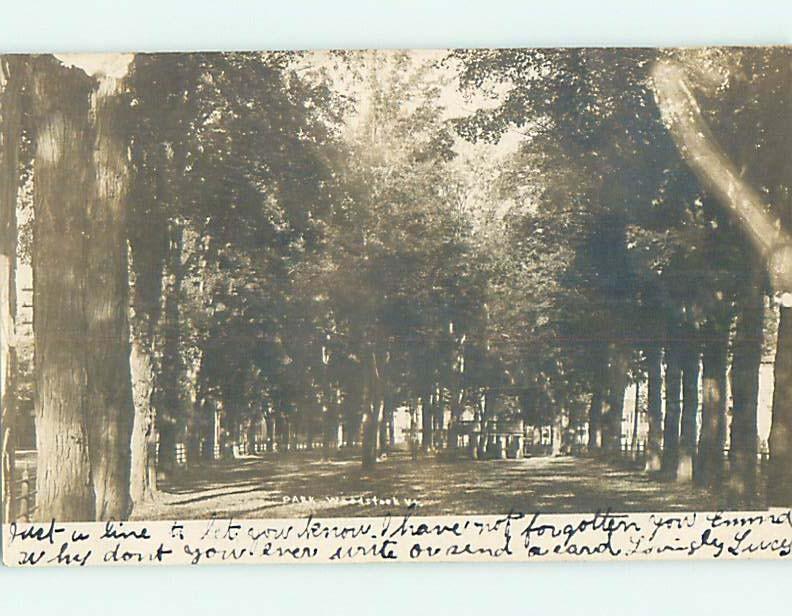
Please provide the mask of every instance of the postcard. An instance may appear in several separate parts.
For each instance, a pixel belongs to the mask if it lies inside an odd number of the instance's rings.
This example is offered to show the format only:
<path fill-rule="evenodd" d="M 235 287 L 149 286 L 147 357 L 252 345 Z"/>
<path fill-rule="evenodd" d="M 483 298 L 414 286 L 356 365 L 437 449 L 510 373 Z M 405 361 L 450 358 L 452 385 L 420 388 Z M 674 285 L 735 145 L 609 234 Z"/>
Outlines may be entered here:
<path fill-rule="evenodd" d="M 2 404 L 2 562 L 18 567 L 189 564 L 785 558 L 792 547 L 792 47 L 373 50 L 3 55 L 0 59 L 0 396 Z"/>

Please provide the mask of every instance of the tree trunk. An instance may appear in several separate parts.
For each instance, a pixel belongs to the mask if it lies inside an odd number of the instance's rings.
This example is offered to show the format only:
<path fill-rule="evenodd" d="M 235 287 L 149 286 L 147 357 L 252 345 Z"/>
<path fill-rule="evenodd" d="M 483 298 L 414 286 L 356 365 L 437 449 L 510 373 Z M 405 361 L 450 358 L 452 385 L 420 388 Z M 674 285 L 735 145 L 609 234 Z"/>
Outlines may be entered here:
<path fill-rule="evenodd" d="M 380 423 L 380 449 L 381 453 L 387 453 L 391 451 L 395 445 L 394 438 L 394 411 L 391 396 L 386 393 L 382 398 L 382 419 Z"/>
<path fill-rule="evenodd" d="M 203 457 L 201 449 L 202 442 L 209 439 L 210 423 L 207 416 L 208 410 L 205 387 L 205 380 L 202 374 L 203 363 L 201 358 L 198 362 L 198 369 L 194 371 L 187 370 L 190 377 L 189 387 L 185 393 L 187 400 L 186 408 L 188 413 L 184 426 L 184 435 L 186 458 L 187 465 L 199 464 Z M 244 441 L 247 447 L 247 432 L 244 432 Z M 247 448 L 246 453 L 251 453 Z"/>
<path fill-rule="evenodd" d="M 563 453 L 563 436 L 562 425 L 564 412 L 563 409 L 559 412 L 554 414 L 550 428 L 551 428 L 551 456 L 556 457 Z"/>
<path fill-rule="evenodd" d="M 435 387 L 433 411 L 433 444 L 436 449 L 442 449 L 444 445 L 445 417 L 444 394 L 442 386 L 438 383 Z"/>
<path fill-rule="evenodd" d="M 345 447 L 353 447 L 357 445 L 360 436 L 361 420 L 361 409 L 363 408 L 362 389 L 360 384 L 356 383 L 351 388 L 347 389 L 347 394 L 344 399 L 343 420 L 343 438 Z"/>
<path fill-rule="evenodd" d="M 17 227 L 16 216 L 19 177 L 19 150 L 22 120 L 20 95 L 23 78 L 22 59 L 3 56 L 0 60 L 0 386 L 0 454 L 2 458 L 2 519 L 6 524 L 15 518 L 14 506 L 15 466 L 16 382 L 17 365 L 15 324 L 17 311 L 16 290 Z"/>
<path fill-rule="evenodd" d="M 422 448 L 424 453 L 428 453 L 432 448 L 433 440 L 433 419 L 432 388 L 428 386 L 421 400 L 422 435 Z"/>
<path fill-rule="evenodd" d="M 492 390 L 488 388 L 481 396 L 479 415 L 479 421 L 480 431 L 476 451 L 476 456 L 479 460 L 487 457 L 487 452 L 489 445 L 492 426 L 493 413 L 495 408 L 496 398 L 496 393 Z"/>
<path fill-rule="evenodd" d="M 688 337 L 684 342 L 684 350 L 682 358 L 683 377 L 682 386 L 683 404 L 681 422 L 680 449 L 676 475 L 677 481 L 686 482 L 692 481 L 697 451 L 697 427 L 699 400 L 698 387 L 700 369 L 698 347 L 696 337 L 690 332 Z"/>
<path fill-rule="evenodd" d="M 86 223 L 86 286 L 85 304 L 87 341 L 91 352 L 87 356 L 87 420 L 92 478 L 96 500 L 96 516 L 98 520 L 125 519 L 131 511 L 130 487 L 130 444 L 134 415 L 130 369 L 130 350 L 128 316 L 128 271 L 126 225 L 128 178 L 125 136 L 121 133 L 119 85 L 114 78 L 103 77 L 92 98 L 95 133 L 93 140 L 94 189 L 88 204 Z"/>
<path fill-rule="evenodd" d="M 676 478 L 679 456 L 680 421 L 681 407 L 681 360 L 678 342 L 672 340 L 666 351 L 666 411 L 664 420 L 663 441 L 662 472 L 669 478 Z"/>
<path fill-rule="evenodd" d="M 635 382 L 635 395 L 633 409 L 633 418 L 631 429 L 631 433 L 630 451 L 633 459 L 638 460 L 638 453 L 639 445 L 638 434 L 640 422 L 640 377 Z"/>
<path fill-rule="evenodd" d="M 282 435 L 281 450 L 287 452 L 291 450 L 292 446 L 292 428 L 291 421 L 283 411 L 279 416 L 281 426 L 280 430 Z"/>
<path fill-rule="evenodd" d="M 758 430 L 757 417 L 759 382 L 759 372 L 762 356 L 764 316 L 764 298 L 761 288 L 757 283 L 761 272 L 756 271 L 753 283 L 748 285 L 742 298 L 743 302 L 736 326 L 733 347 L 733 358 L 731 372 L 733 411 L 730 435 L 728 498 L 729 505 L 736 508 L 750 506 L 756 491 L 756 481 L 758 446 Z"/>
<path fill-rule="evenodd" d="M 709 322 L 705 324 L 702 359 L 703 374 L 702 379 L 702 422 L 699 446 L 699 462 L 695 479 L 698 484 L 711 487 L 719 487 L 723 478 L 723 451 L 725 444 L 726 416 L 726 383 L 728 330 L 723 330 Z"/>
<path fill-rule="evenodd" d="M 365 396 L 366 400 L 366 406 L 364 410 L 362 432 L 362 450 L 361 455 L 363 468 L 371 468 L 376 464 L 378 451 L 377 448 L 377 443 L 379 416 L 382 410 L 382 400 L 376 396 Z"/>
<path fill-rule="evenodd" d="M 385 416 L 385 420 L 388 425 L 388 439 L 387 446 L 389 451 L 392 451 L 395 447 L 396 443 L 395 424 L 395 400 L 391 397 L 387 397 L 384 401 L 386 405 L 384 410 Z"/>
<path fill-rule="evenodd" d="M 95 519 L 94 488 L 91 479 L 88 432 L 85 422 L 87 400 L 85 359 L 89 351 L 85 334 L 85 278 L 84 274 L 86 195 L 91 195 L 93 140 L 91 134 L 89 104 L 93 83 L 81 70 L 63 67 L 52 58 L 44 56 L 36 61 L 33 88 L 37 118 L 35 155 L 34 234 L 33 243 L 36 447 L 37 451 L 36 520 L 89 521 Z"/>
<path fill-rule="evenodd" d="M 156 489 L 157 453 L 156 407 L 154 403 L 157 373 L 160 366 L 156 360 L 155 346 L 160 340 L 159 331 L 163 290 L 163 266 L 166 250 L 167 238 L 161 226 L 157 229 L 150 228 L 130 238 L 130 291 L 132 298 L 129 313 L 131 344 L 130 365 L 134 411 L 134 417 L 131 444 L 130 495 L 134 504 L 142 503 L 153 499 Z"/>
<path fill-rule="evenodd" d="M 132 342 L 130 364 L 135 415 L 131 443 L 130 494 L 134 504 L 150 500 L 156 494 L 157 448 L 156 394 L 158 387 L 157 381 L 161 366 L 157 360 L 157 351 L 161 351 L 161 318 L 163 310 L 165 261 L 168 255 L 168 226 L 160 201 L 164 188 L 164 173 L 156 173 L 161 165 L 148 166 L 140 165 L 131 183 L 128 220 L 130 300 L 129 319 Z"/>
<path fill-rule="evenodd" d="M 170 224 L 167 229 L 167 253 L 163 286 L 162 319 L 162 353 L 160 369 L 156 384 L 156 409 L 155 423 L 159 439 L 157 462 L 157 470 L 167 477 L 177 469 L 176 450 L 177 441 L 183 436 L 185 417 L 184 407 L 186 402 L 182 392 L 182 382 L 185 370 L 180 341 L 180 300 L 182 277 L 182 258 L 183 236 L 181 224 L 177 221 Z"/>
<path fill-rule="evenodd" d="M 15 434 L 16 416 L 15 389 L 17 366 L 15 342 L 15 316 L 16 312 L 15 275 L 15 254 L 5 254 L 0 246 L 0 322 L 0 425 L 2 429 L 0 444 L 2 459 L 2 519 L 6 522 L 14 521 L 15 453 Z"/>
<path fill-rule="evenodd" d="M 276 435 L 276 421 L 273 410 L 270 406 L 267 411 L 265 417 L 267 432 L 267 452 L 271 453 L 276 451 L 277 442 Z"/>
<path fill-rule="evenodd" d="M 411 399 L 409 402 L 409 415 L 410 419 L 409 432 L 409 443 L 411 458 L 413 461 L 417 460 L 419 448 L 417 432 L 418 430 L 417 425 L 418 399 Z"/>
<path fill-rule="evenodd" d="M 448 447 L 456 449 L 458 446 L 458 440 L 459 436 L 458 425 L 461 420 L 464 408 L 463 404 L 464 390 L 460 387 L 451 391 L 451 418 L 448 429 Z"/>
<path fill-rule="evenodd" d="M 592 394 L 588 416 L 588 452 L 598 452 L 602 446 L 602 415 L 604 399 L 604 388 L 601 382 L 594 383 L 594 390 Z"/>
<path fill-rule="evenodd" d="M 151 501 L 154 497 L 157 489 L 156 476 L 156 442 L 155 415 L 152 399 L 154 391 L 154 360 L 151 348 L 147 347 L 140 338 L 134 337 L 132 345 L 132 350 L 130 358 L 135 414 L 131 443 L 130 495 L 135 505 Z"/>
<path fill-rule="evenodd" d="M 388 423 L 386 419 L 386 406 L 384 400 L 381 403 L 382 411 L 380 419 L 378 423 L 377 449 L 378 455 L 380 457 L 388 451 Z"/>
<path fill-rule="evenodd" d="M 257 437 L 259 425 L 259 418 L 256 416 L 250 420 L 247 431 L 247 454 L 252 455 L 256 453 L 256 449 Z"/>
<path fill-rule="evenodd" d="M 221 407 L 217 399 L 213 398 L 211 406 L 212 420 L 210 447 L 208 453 L 208 458 L 213 461 L 222 456 L 223 446 L 223 435 L 222 414 Z M 262 436 L 265 432 L 268 437 L 268 426 L 267 426 L 265 417 L 263 414 L 261 424 Z"/>
<path fill-rule="evenodd" d="M 661 344 L 651 344 L 646 351 L 647 358 L 648 396 L 647 410 L 648 414 L 648 430 L 646 450 L 646 464 L 645 469 L 648 473 L 661 471 L 663 422 L 662 395 L 663 378 L 662 373 L 663 350 Z"/>
<path fill-rule="evenodd" d="M 598 346 L 593 358 L 594 365 L 593 380 L 593 388 L 588 417 L 588 452 L 593 453 L 599 452 L 604 445 L 604 437 L 606 432 L 603 425 L 603 413 L 607 395 L 608 365 L 608 348 L 604 343 Z"/>
<path fill-rule="evenodd" d="M 627 371 L 628 357 L 626 349 L 614 344 L 609 354 L 611 362 L 608 375 L 609 384 L 608 409 L 603 419 L 603 445 L 608 452 L 619 453 L 622 447 L 622 428 L 625 391 L 627 383 Z"/>
<path fill-rule="evenodd" d="M 682 155 L 701 182 L 733 216 L 751 241 L 756 251 L 766 265 L 773 288 L 783 295 L 775 366 L 775 387 L 773 397 L 773 416 L 770 439 L 771 459 L 768 489 L 768 497 L 771 504 L 785 506 L 792 504 L 792 370 L 792 325 L 789 311 L 792 307 L 792 236 L 767 213 L 772 210 L 757 191 L 744 181 L 736 165 L 726 156 L 713 137 L 692 94 L 683 67 L 677 63 L 665 60 L 653 66 L 652 75 L 657 103 L 664 120 Z"/>
<path fill-rule="evenodd" d="M 177 467 L 176 451 L 177 437 L 176 427 L 174 421 L 169 418 L 164 418 L 161 413 L 158 413 L 155 418 L 157 441 L 156 471 L 164 476 L 162 477 L 169 478 L 174 473 Z"/>
<path fill-rule="evenodd" d="M 773 398 L 772 425 L 769 439 L 770 459 L 768 473 L 768 502 L 769 506 L 792 507 L 792 307 L 781 306 L 774 373 L 775 383 Z"/>
<path fill-rule="evenodd" d="M 322 460 L 329 460 L 329 456 L 332 433 L 332 413 L 327 403 L 324 401 L 322 408 L 321 422 L 322 440 Z"/>

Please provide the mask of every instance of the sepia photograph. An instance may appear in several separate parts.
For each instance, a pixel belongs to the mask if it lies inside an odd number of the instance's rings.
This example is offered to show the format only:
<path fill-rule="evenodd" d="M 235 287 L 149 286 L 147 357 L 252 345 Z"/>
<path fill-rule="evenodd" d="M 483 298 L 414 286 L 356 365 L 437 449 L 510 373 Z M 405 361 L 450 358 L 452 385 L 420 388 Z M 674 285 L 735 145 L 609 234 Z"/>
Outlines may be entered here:
<path fill-rule="evenodd" d="M 129 524 L 142 521 L 592 514 L 599 516 L 679 512 L 766 512 L 792 506 L 792 46 L 759 47 L 374 50 L 0 55 L 0 393 L 2 404 L 2 506 L 11 541 L 25 538 L 24 525 L 90 522 Z"/>

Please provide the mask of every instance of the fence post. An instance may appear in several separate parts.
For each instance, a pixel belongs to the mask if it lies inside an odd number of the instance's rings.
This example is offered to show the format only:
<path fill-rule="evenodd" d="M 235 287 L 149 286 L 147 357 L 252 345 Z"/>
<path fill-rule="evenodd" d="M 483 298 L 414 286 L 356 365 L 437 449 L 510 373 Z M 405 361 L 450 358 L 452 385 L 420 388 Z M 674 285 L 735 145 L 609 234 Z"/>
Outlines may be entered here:
<path fill-rule="evenodd" d="M 19 512 L 19 517 L 21 520 L 23 517 L 25 522 L 29 522 L 30 514 L 30 505 L 29 501 L 30 495 L 30 477 L 29 472 L 26 468 L 22 474 L 20 482 L 20 491 L 18 499 L 20 503 Z"/>
<path fill-rule="evenodd" d="M 2 487 L 3 509 L 2 523 L 10 523 L 16 519 L 16 489 L 17 481 L 15 471 L 15 464 L 13 447 L 10 442 L 9 431 L 3 435 L 4 439 L 2 445 L 5 450 L 0 453 L 3 457 Z"/>

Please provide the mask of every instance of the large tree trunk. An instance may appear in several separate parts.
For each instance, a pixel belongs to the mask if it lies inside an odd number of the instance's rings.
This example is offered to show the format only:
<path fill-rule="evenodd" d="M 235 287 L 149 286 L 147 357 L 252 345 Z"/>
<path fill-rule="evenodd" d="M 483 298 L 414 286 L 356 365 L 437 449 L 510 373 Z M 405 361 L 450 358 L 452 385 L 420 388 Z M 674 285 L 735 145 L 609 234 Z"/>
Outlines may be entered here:
<path fill-rule="evenodd" d="M 780 314 L 777 349 L 774 369 L 775 383 L 773 398 L 773 420 L 769 439 L 770 459 L 768 477 L 768 501 L 771 506 L 792 507 L 792 307 L 781 307 Z"/>
<path fill-rule="evenodd" d="M 88 431 L 85 423 L 87 368 L 85 359 L 89 352 L 85 330 L 85 278 L 84 274 L 86 195 L 92 195 L 93 138 L 90 123 L 90 98 L 94 83 L 81 70 L 64 67 L 50 57 L 40 57 L 35 63 L 33 91 L 37 121 L 35 158 L 34 233 L 33 243 L 36 442 L 37 454 L 37 507 L 35 518 L 42 521 L 54 519 L 73 521 L 95 519 L 94 489 L 91 478 Z"/>
<path fill-rule="evenodd" d="M 646 462 L 645 471 L 650 472 L 657 472 L 661 470 L 662 443 L 663 425 L 662 394 L 663 381 L 662 376 L 662 363 L 663 353 L 661 344 L 653 344 L 646 349 L 647 360 L 648 395 L 648 430 L 646 450 Z"/>
<path fill-rule="evenodd" d="M 700 363 L 697 340 L 692 332 L 687 332 L 688 336 L 684 343 L 684 348 L 682 360 L 683 375 L 682 388 L 683 402 L 681 422 L 680 449 L 676 475 L 677 481 L 688 482 L 692 481 L 697 452 L 697 424 L 699 404 L 699 390 Z"/>
<path fill-rule="evenodd" d="M 751 503 L 756 491 L 756 481 L 758 446 L 758 431 L 757 416 L 759 385 L 759 372 L 762 357 L 763 337 L 764 295 L 759 285 L 761 272 L 754 274 L 753 284 L 747 285 L 743 294 L 741 311 L 737 321 L 733 346 L 733 358 L 731 372 L 733 411 L 730 435 L 730 472 L 728 486 L 729 507 L 746 507 Z"/>
<path fill-rule="evenodd" d="M 15 390 L 17 363 L 15 336 L 16 332 L 15 324 L 17 307 L 16 296 L 16 253 L 17 233 L 16 214 L 19 177 L 19 153 L 22 119 L 20 98 L 24 67 L 20 58 L 0 57 L 0 428 L 0 454 L 2 458 L 2 520 L 7 523 L 14 519 L 14 489 L 15 483 L 14 464 L 16 411 Z"/>
<path fill-rule="evenodd" d="M 121 519 L 131 511 L 129 492 L 130 440 L 133 417 L 127 313 L 128 274 L 125 218 L 127 182 L 126 148 L 117 114 L 117 80 L 104 74 L 97 80 L 89 77 L 82 70 L 65 67 L 44 56 L 36 62 L 34 87 L 38 125 L 35 163 L 36 183 L 34 242 L 34 326 L 37 378 L 38 517 L 69 519 Z M 91 485 L 85 489 L 86 474 Z"/>
<path fill-rule="evenodd" d="M 156 389 L 156 412 L 155 423 L 159 439 L 157 462 L 157 469 L 166 477 L 172 474 L 177 468 L 176 446 L 183 434 L 185 417 L 184 408 L 186 403 L 182 390 L 185 368 L 180 346 L 180 300 L 182 277 L 182 265 L 183 231 L 180 222 L 172 222 L 168 229 L 167 255 L 163 288 L 162 321 L 162 362 Z"/>
<path fill-rule="evenodd" d="M 141 503 L 152 498 L 156 492 L 156 452 L 157 440 L 155 395 L 157 390 L 157 376 L 161 367 L 156 358 L 161 342 L 160 330 L 163 305 L 163 281 L 165 261 L 168 255 L 168 227 L 160 201 L 164 191 L 164 175 L 161 164 L 149 165 L 138 159 L 136 173 L 131 183 L 129 200 L 130 210 L 128 218 L 130 290 L 131 297 L 129 318 L 132 342 L 130 360 L 135 414 L 131 444 L 130 492 L 134 503 Z"/>
<path fill-rule="evenodd" d="M 156 475 L 156 432 L 155 428 L 156 416 L 152 401 L 154 390 L 155 369 L 152 349 L 136 336 L 133 340 L 130 359 L 135 413 L 131 444 L 130 494 L 134 505 L 142 504 L 153 499 L 157 490 Z"/>
<path fill-rule="evenodd" d="M 664 419 L 663 442 L 662 471 L 668 478 L 675 478 L 679 459 L 679 450 L 681 402 L 681 360 L 678 342 L 672 340 L 666 351 L 666 411 Z"/>
<path fill-rule="evenodd" d="M 725 444 L 726 418 L 726 383 L 728 332 L 709 321 L 704 327 L 702 362 L 703 371 L 702 380 L 702 422 L 699 446 L 699 461 L 695 481 L 702 486 L 719 487 L 723 478 L 723 451 Z"/>
<path fill-rule="evenodd" d="M 157 440 L 155 394 L 159 367 L 155 347 L 158 343 L 163 289 L 163 264 L 167 249 L 167 237 L 164 231 L 164 223 L 157 228 L 148 228 L 132 235 L 130 242 L 130 282 L 132 298 L 130 312 L 131 345 L 130 364 L 134 409 L 134 418 L 131 447 L 130 494 L 134 504 L 139 504 L 153 499 L 157 490 L 156 479 L 156 454 Z M 145 222 L 139 219 L 134 227 Z"/>
<path fill-rule="evenodd" d="M 91 115 L 95 120 L 93 144 L 93 159 L 95 178 L 86 219 L 86 289 L 85 302 L 87 342 L 91 351 L 87 356 L 87 420 L 92 478 L 96 500 L 96 518 L 101 520 L 126 518 L 131 511 L 130 486 L 130 441 L 134 416 L 130 369 L 130 351 L 128 317 L 128 272 L 126 226 L 128 179 L 126 144 L 119 112 L 119 84 L 112 77 L 103 77 L 92 98 L 93 106 Z"/>

